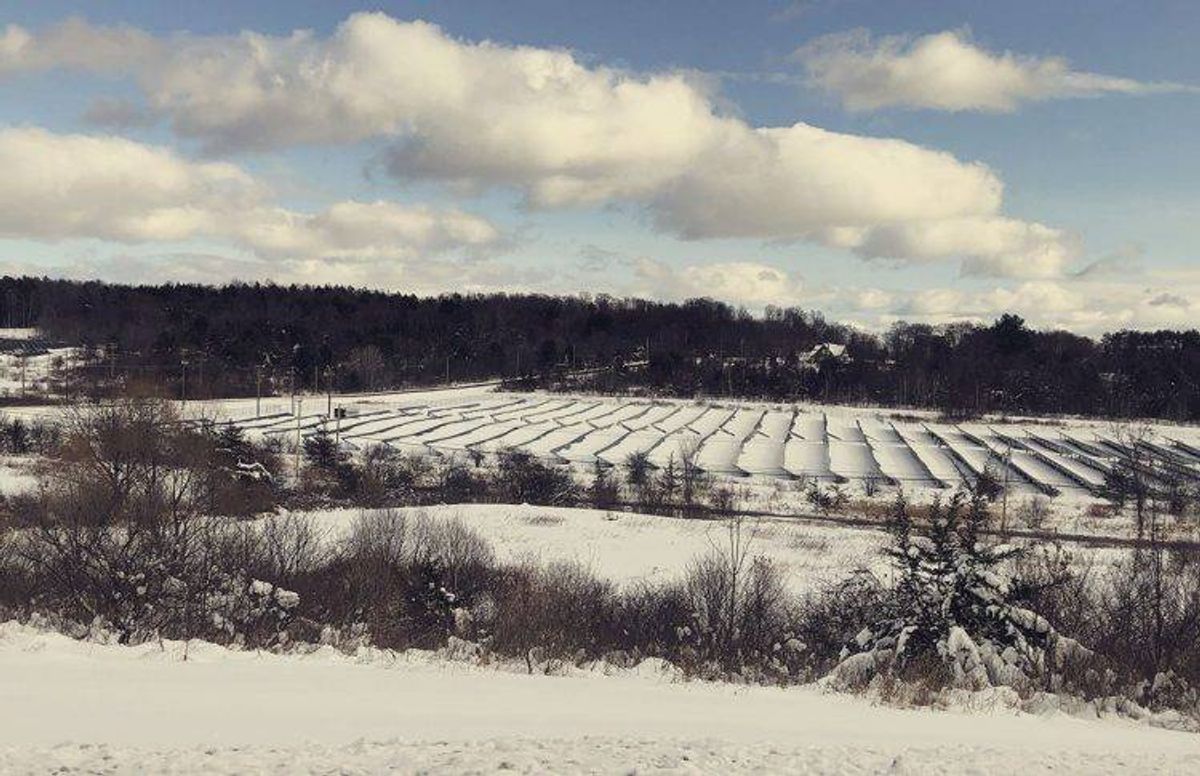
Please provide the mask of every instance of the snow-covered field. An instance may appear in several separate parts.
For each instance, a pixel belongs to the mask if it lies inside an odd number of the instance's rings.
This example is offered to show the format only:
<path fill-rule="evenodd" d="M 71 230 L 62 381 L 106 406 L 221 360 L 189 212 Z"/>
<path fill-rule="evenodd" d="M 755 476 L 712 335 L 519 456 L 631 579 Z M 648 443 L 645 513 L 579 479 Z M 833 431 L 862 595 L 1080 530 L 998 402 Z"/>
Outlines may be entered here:
<path fill-rule="evenodd" d="M 327 419 L 328 400 L 310 396 L 296 409 L 289 400 L 265 400 L 257 417 L 252 399 L 197 405 L 194 412 L 238 424 L 256 436 L 293 438 L 327 430 L 349 446 L 389 445 L 401 449 L 453 456 L 515 447 L 556 462 L 580 465 L 623 463 L 632 453 L 643 453 L 658 467 L 694 448 L 698 465 L 713 474 L 743 477 L 889 483 L 917 489 L 952 488 L 970 480 L 991 465 L 1016 493 L 1085 497 L 1095 493 L 1122 447 L 1109 424 L 1081 421 L 977 422 L 956 424 L 939 422 L 930 414 L 897 413 L 875 409 L 715 401 L 698 402 L 505 393 L 470 389 L 337 400 L 334 404 L 346 410 L 347 418 Z M 1154 428 L 1154 451 L 1200 480 L 1200 427 L 1159 425 Z"/>
<path fill-rule="evenodd" d="M 458 519 L 485 538 L 501 563 L 579 563 L 599 577 L 623 586 L 678 581 L 696 558 L 727 546 L 726 523 L 601 510 L 500 504 L 464 504 L 394 509 L 411 520 L 425 517 L 436 520 Z M 862 527 L 818 524 L 783 518 L 755 518 L 745 520 L 742 528 L 749 554 L 765 556 L 778 568 L 789 591 L 802 595 L 843 580 L 856 570 L 865 569 L 887 580 L 891 568 L 880 551 L 889 540 L 884 530 Z M 334 543 L 347 535 L 353 523 L 367 512 L 356 509 L 331 509 L 307 514 L 325 542 Z M 1071 561 L 1100 573 L 1125 557 L 1127 549 L 1067 546 Z"/>
<path fill-rule="evenodd" d="M 629 513 L 526 505 L 466 504 L 394 510 L 411 518 L 423 515 L 435 519 L 460 519 L 487 540 L 501 562 L 578 562 L 600 577 L 624 585 L 642 582 L 658 583 L 679 579 L 695 558 L 725 545 L 725 523 Z M 882 531 L 819 525 L 776 519 L 748 519 L 743 528 L 750 554 L 768 557 L 777 565 L 792 591 L 803 592 L 823 583 L 836 582 L 858 567 L 884 572 L 887 566 L 878 552 L 888 538 Z M 336 542 L 363 512 L 354 508 L 311 512 L 311 519 L 327 541 Z"/>
<path fill-rule="evenodd" d="M 0 773 L 478 773 L 508 771 L 531 773 L 1121 773 L 1184 774 L 1200 771 L 1200 737 L 1116 719 L 1087 720 L 1057 712 L 1023 715 L 980 699 L 972 711 L 898 710 L 809 687 L 787 689 L 677 681 L 653 662 L 629 671 L 580 670 L 565 676 L 535 676 L 450 661 L 424 653 L 341 655 L 328 649 L 304 656 L 232 651 L 200 643 L 168 643 L 128 647 L 81 642 L 7 622 L 0 629 Z"/>
<path fill-rule="evenodd" d="M 911 491 L 948 489 L 970 481 L 987 466 L 992 468 L 1016 496 L 1044 495 L 1075 503 L 1093 498 L 1123 446 L 1111 422 L 1028 418 L 956 423 L 940 422 L 932 412 L 719 400 L 694 401 L 499 392 L 485 385 L 449 389 L 353 396 L 210 400 L 186 403 L 185 416 L 236 424 L 258 438 L 278 437 L 286 443 L 326 430 L 353 449 L 385 444 L 398 449 L 448 456 L 488 453 L 507 448 L 522 449 L 549 461 L 579 466 L 624 463 L 632 453 L 645 453 L 652 464 L 660 467 L 694 449 L 698 466 L 714 474 L 749 482 L 810 480 L 846 482 L 857 489 L 866 483 L 899 485 Z M 1184 475 L 1200 480 L 1200 426 L 1153 424 L 1150 448 Z M 55 407 L 15 407 L 4 410 L 11 416 L 46 417 L 62 411 Z M 341 409 L 346 417 L 329 418 L 330 409 Z"/>
<path fill-rule="evenodd" d="M 41 339 L 38 330 L 30 328 L 0 328 L 0 396 L 50 396 L 52 392 L 51 383 L 56 377 L 61 378 L 65 367 L 80 356 L 80 348 L 53 346 Z"/>

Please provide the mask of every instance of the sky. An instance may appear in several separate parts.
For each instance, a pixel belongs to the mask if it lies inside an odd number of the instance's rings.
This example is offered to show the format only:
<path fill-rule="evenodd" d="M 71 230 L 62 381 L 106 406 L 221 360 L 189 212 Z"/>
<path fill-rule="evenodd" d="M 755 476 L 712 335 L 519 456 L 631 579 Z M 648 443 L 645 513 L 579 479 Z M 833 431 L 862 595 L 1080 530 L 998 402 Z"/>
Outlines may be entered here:
<path fill-rule="evenodd" d="M 828 317 L 880 331 L 898 319 L 937 323 L 1019 313 L 1034 325 L 1095 335 L 1115 329 L 1193 328 L 1200 319 L 1200 56 L 1200 5 L 1190 1 L 974 2 L 827 0 L 760 2 L 310 2 L 42 2 L 0 2 L 0 272 L 131 282 L 274 282 L 353 285 L 424 294 L 458 291 L 601 293 L 670 299 L 709 296 L 761 313 L 768 305 L 822 310 Z"/>

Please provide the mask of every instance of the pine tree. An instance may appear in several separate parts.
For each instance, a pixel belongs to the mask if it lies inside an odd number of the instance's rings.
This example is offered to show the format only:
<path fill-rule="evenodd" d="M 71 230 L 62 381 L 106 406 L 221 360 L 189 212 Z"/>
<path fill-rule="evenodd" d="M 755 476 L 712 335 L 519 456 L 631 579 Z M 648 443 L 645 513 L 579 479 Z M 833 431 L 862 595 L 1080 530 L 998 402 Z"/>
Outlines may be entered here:
<path fill-rule="evenodd" d="M 892 541 L 885 551 L 897 573 L 894 609 L 884 612 L 880 620 L 863 629 L 843 651 L 843 666 L 872 675 L 881 671 L 905 675 L 911 666 L 938 662 L 946 668 L 950 684 L 974 688 L 997 684 L 1026 685 L 1054 668 L 1047 660 L 1057 654 L 1056 641 L 1078 646 L 1058 636 L 1043 617 L 1017 606 L 1003 565 L 1019 552 L 1015 547 L 985 543 L 983 533 L 988 517 L 986 500 L 980 492 L 968 497 L 958 492 L 945 503 L 936 500 L 930 507 L 927 535 L 916 535 L 906 500 L 898 495 L 889 525 Z"/>

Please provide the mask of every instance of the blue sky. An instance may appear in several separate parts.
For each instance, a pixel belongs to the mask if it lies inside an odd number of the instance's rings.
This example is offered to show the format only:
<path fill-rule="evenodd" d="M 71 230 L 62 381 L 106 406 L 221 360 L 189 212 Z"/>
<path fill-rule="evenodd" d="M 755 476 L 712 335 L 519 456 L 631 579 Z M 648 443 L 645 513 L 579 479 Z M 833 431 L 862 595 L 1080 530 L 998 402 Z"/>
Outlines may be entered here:
<path fill-rule="evenodd" d="M 758 310 L 766 304 L 805 306 L 876 330 L 899 318 L 937 323 L 1016 310 L 1036 324 L 1093 333 L 1124 327 L 1194 326 L 1200 310 L 1200 266 L 1193 251 L 1200 233 L 1200 57 L 1200 7 L 1188 2 L 883 2 L 815 0 L 796 3 L 306 2 L 0 3 L 0 157 L 19 170 L 0 186 L 0 261 L 3 270 L 130 281 L 235 279 L 350 283 L 426 293 L 492 289 L 633 294 L 670 298 L 707 294 Z"/>

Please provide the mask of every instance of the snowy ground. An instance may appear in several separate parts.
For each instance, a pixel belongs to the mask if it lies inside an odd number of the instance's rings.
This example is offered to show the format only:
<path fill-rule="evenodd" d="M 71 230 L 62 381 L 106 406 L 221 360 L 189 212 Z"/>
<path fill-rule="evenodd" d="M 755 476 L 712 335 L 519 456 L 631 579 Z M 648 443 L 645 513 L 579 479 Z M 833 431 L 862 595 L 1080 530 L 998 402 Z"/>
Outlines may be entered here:
<path fill-rule="evenodd" d="M 1200 736 L 1157 729 L 1118 719 L 1084 720 L 1057 713 L 1035 716 L 1000 709 L 947 712 L 896 710 L 810 688 L 773 688 L 678 682 L 652 665 L 608 676 L 598 671 L 580 671 L 568 676 L 533 676 L 453 662 L 420 653 L 352 659 L 327 650 L 303 657 L 237 652 L 195 642 L 185 651 L 180 643 L 126 647 L 83 643 L 8 622 L 0 626 L 0 769 L 3 773 L 88 772 L 111 773 L 447 773 L 512 771 L 546 773 L 997 773 L 1187 773 L 1200 771 Z"/>
<path fill-rule="evenodd" d="M 693 520 L 622 512 L 523 505 L 464 504 L 394 510 L 411 518 L 422 515 L 435 519 L 460 519 L 486 539 L 501 562 L 516 563 L 527 560 L 539 563 L 578 562 L 600 577 L 622 585 L 669 582 L 681 578 L 692 561 L 726 542 L 725 524 L 720 521 Z M 789 590 L 800 595 L 843 580 L 857 569 L 867 569 L 886 579 L 891 567 L 879 551 L 889 539 L 881 529 L 815 524 L 794 519 L 748 519 L 743 526 L 750 554 L 769 557 L 779 569 Z M 309 513 L 326 541 L 335 542 L 346 535 L 353 522 L 365 512 L 355 509 L 336 509 Z M 1127 553 L 1121 549 L 1070 547 L 1071 559 L 1100 573 Z"/>
<path fill-rule="evenodd" d="M 725 544 L 725 525 L 718 521 L 692 520 L 619 512 L 520 505 L 467 504 L 395 510 L 411 517 L 423 514 L 433 518 L 458 518 L 477 531 L 491 544 L 501 562 L 535 561 L 542 564 L 562 561 L 579 562 L 600 577 L 625 585 L 641 582 L 661 582 L 679 579 L 693 559 Z M 745 530 L 751 554 L 769 556 L 780 568 L 791 589 L 800 592 L 820 584 L 839 580 L 858 567 L 868 567 L 884 573 L 886 566 L 878 552 L 887 539 L 883 532 L 768 519 L 746 521 Z M 354 508 L 311 513 L 315 522 L 330 542 L 342 537 L 362 512 Z"/>

